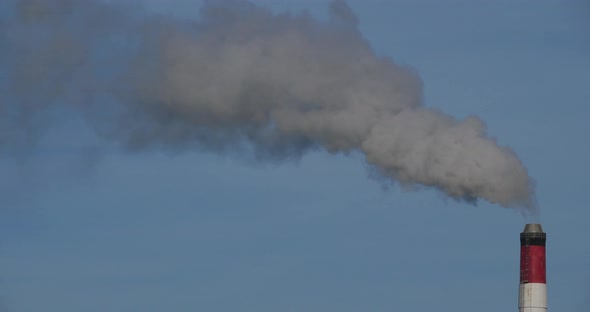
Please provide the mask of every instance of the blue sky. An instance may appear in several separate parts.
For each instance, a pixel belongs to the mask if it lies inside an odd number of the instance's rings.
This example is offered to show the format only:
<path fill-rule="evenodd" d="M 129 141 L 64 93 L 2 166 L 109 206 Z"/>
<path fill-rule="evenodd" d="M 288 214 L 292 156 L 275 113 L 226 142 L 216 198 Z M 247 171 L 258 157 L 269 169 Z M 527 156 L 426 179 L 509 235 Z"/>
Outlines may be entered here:
<path fill-rule="evenodd" d="M 504 311 L 517 310 L 519 233 L 527 221 L 519 213 L 483 202 L 473 206 L 447 199 L 433 190 L 405 191 L 395 187 L 386 191 L 369 177 L 360 155 L 330 155 L 318 151 L 305 155 L 302 159 L 279 164 L 259 164 L 203 151 L 123 153 L 115 149 L 94 150 L 84 143 L 93 136 L 75 116 L 62 115 L 59 124 L 49 130 L 42 146 L 26 159 L 16 159 L 14 155 L 0 154 L 0 310 L 5 311 L 400 311 Z M 549 309 L 555 311 L 586 311 L 590 296 L 590 246 L 585 239 L 589 213 L 588 188 L 590 72 L 590 7 L 581 1 L 358 1 L 348 1 L 360 21 L 360 29 L 378 54 L 417 68 L 425 85 L 425 104 L 460 118 L 476 115 L 484 119 L 493 138 L 515 150 L 536 182 L 541 221 L 548 235 L 548 269 Z M 201 2 L 184 0 L 164 1 L 144 1 L 150 10 L 188 17 L 196 16 Z M 260 1 L 255 2 L 278 11 L 307 9 L 320 18 L 325 17 L 329 1 Z"/>

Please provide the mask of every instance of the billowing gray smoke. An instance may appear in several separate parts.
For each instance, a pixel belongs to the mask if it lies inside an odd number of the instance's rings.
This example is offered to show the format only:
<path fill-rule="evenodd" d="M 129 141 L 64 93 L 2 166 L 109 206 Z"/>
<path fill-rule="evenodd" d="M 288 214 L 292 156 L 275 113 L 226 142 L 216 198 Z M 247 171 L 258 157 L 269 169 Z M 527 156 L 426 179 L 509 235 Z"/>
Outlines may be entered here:
<path fill-rule="evenodd" d="M 305 13 L 273 15 L 270 11 L 242 1 L 213 1 L 203 6 L 199 20 L 188 21 L 168 16 L 150 15 L 133 6 L 123 6 L 91 1 L 73 1 L 24 0 L 3 4 L 0 28 L 0 149 L 8 150 L 33 144 L 38 132 L 65 107 L 78 109 L 98 133 L 134 150 L 156 147 L 184 148 L 193 147 L 221 152 L 230 152 L 244 147 L 260 160 L 280 160 L 298 156 L 310 149 L 321 149 L 331 153 L 361 152 L 371 168 L 387 179 L 409 186 L 421 185 L 435 188 L 456 199 L 474 201 L 480 198 L 505 207 L 522 207 L 534 211 L 534 186 L 525 168 L 510 148 L 498 146 L 486 133 L 485 124 L 475 116 L 459 121 L 434 109 L 422 107 L 422 81 L 413 69 L 395 64 L 390 58 L 376 56 L 357 28 L 357 19 L 345 2 L 333 1 L 329 20 L 319 21 Z"/>

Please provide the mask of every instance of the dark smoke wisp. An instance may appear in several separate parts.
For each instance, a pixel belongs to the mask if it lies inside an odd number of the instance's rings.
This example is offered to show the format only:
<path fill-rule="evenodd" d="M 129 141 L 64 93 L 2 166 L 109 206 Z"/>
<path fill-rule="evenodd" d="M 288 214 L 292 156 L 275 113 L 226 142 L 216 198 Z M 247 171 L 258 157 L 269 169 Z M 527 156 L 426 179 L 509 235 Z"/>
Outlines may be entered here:
<path fill-rule="evenodd" d="M 233 149 L 247 141 L 258 158 L 278 160 L 299 156 L 311 149 L 321 149 L 331 153 L 361 152 L 371 167 L 382 176 L 408 186 L 421 185 L 435 188 L 456 199 L 471 201 L 482 199 L 506 207 L 516 207 L 534 211 L 534 187 L 525 167 L 510 148 L 500 146 L 487 135 L 484 123 L 476 117 L 458 120 L 439 111 L 424 107 L 422 101 L 422 83 L 415 70 L 394 63 L 390 58 L 377 56 L 357 28 L 358 20 L 345 2 L 335 0 L 331 6 L 331 18 L 321 22 L 306 14 L 273 14 L 268 10 L 243 1 L 212 1 L 202 7 L 199 20 L 187 21 L 168 16 L 149 16 L 136 7 L 127 7 L 92 1 L 58 1 L 24 0 L 12 3 L 2 17 L 0 46 L 9 48 L 0 53 L 0 151 L 33 144 L 40 129 L 47 123 L 47 112 L 62 106 L 78 108 L 100 134 L 133 149 L 167 146 L 175 148 L 196 147 L 221 152 Z"/>

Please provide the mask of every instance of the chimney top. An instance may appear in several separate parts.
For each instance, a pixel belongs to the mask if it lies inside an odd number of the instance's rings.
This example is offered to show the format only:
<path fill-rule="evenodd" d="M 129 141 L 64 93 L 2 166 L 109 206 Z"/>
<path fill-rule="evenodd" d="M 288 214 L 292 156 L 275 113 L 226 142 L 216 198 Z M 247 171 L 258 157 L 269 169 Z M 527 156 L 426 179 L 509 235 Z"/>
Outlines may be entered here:
<path fill-rule="evenodd" d="M 526 224 L 524 229 L 523 232 L 524 233 L 543 233 L 543 230 L 541 224 Z"/>

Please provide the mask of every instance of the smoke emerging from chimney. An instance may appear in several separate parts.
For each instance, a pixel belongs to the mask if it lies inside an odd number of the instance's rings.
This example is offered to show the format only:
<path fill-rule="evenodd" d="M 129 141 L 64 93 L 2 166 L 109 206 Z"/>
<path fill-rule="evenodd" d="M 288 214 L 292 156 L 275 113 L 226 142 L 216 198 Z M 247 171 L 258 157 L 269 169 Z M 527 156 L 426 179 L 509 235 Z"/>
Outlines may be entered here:
<path fill-rule="evenodd" d="M 535 211 L 534 187 L 525 167 L 510 148 L 500 146 L 487 135 L 484 123 L 477 116 L 458 120 L 437 110 L 423 106 L 421 80 L 414 69 L 394 63 L 390 58 L 377 56 L 357 28 L 358 19 L 345 2 L 333 1 L 329 19 L 320 21 L 307 14 L 276 14 L 245 1 L 212 1 L 204 5 L 197 20 L 183 20 L 170 16 L 147 14 L 138 7 L 91 1 L 73 1 L 24 0 L 3 4 L 0 30 L 0 150 L 9 150 L 34 145 L 40 132 L 63 107 L 73 108 L 82 113 L 96 132 L 134 151 L 162 147 L 178 149 L 197 148 L 223 153 L 245 147 L 260 161 L 295 158 L 314 148 L 335 153 L 361 152 L 371 169 L 387 180 L 406 186 L 427 186 L 440 190 L 452 198 L 473 202 L 480 198 L 505 207 Z"/>

